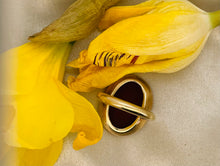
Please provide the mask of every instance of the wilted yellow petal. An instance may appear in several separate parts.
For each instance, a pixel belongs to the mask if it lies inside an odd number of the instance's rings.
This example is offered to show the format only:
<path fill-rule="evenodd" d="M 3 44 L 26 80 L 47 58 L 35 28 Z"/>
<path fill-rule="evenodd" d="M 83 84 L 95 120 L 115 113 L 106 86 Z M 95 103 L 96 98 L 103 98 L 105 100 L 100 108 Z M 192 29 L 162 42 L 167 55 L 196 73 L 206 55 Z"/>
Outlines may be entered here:
<path fill-rule="evenodd" d="M 83 38 L 87 36 L 96 28 L 101 17 L 105 10 L 119 1 L 120 0 L 76 0 L 63 14 L 60 18 L 56 20 L 52 23 L 46 27 L 40 32 L 29 37 L 30 41 L 47 42 L 69 42 L 78 40 Z"/>
<path fill-rule="evenodd" d="M 8 166 L 53 166 L 56 162 L 62 150 L 63 145 L 63 141 L 62 140 L 52 144 L 46 148 L 42 149 L 34 149 L 34 150 L 23 148 L 7 147 L 10 149 L 4 157 L 4 164 Z"/>
<path fill-rule="evenodd" d="M 90 145 L 92 145 L 96 143 L 102 138 L 103 130 L 102 124 L 98 114 L 95 110 L 91 103 L 90 103 L 84 98 L 78 94 L 69 89 L 63 85 L 59 83 L 59 87 L 61 91 L 66 98 L 69 99 L 72 104 L 72 106 L 74 110 L 74 120 L 71 132 L 76 132 L 78 133 L 76 138 L 73 143 L 73 149 L 78 150 Z"/>
<path fill-rule="evenodd" d="M 72 66 L 85 66 L 90 64 L 94 64 L 98 66 L 120 66 L 126 64 L 134 64 L 132 63 L 140 64 L 152 61 L 172 58 L 185 55 L 193 51 L 210 31 L 212 27 L 209 14 L 201 10 L 188 1 L 182 0 L 168 0 L 164 1 L 156 0 L 152 0 L 134 6 L 122 7 L 114 7 L 110 9 L 115 10 L 115 9 L 119 10 L 118 13 L 110 12 L 117 18 L 117 14 L 121 12 L 128 16 L 130 11 L 134 14 L 133 17 L 122 20 L 112 26 L 102 33 L 90 43 L 88 50 L 82 53 L 79 60 L 72 62 Z M 143 7 L 151 8 L 151 10 L 142 14 L 140 14 Z M 134 16 L 136 12 L 137 16 Z M 137 56 L 141 58 L 137 59 Z"/>
<path fill-rule="evenodd" d="M 205 43 L 207 39 L 208 35 L 206 35 L 206 36 L 202 41 L 198 47 L 192 52 L 186 55 L 179 57 L 163 60 L 154 61 L 147 63 L 141 64 L 125 65 L 117 67 L 99 67 L 95 65 L 90 65 L 81 72 L 77 77 L 78 78 L 70 77 L 69 79 L 68 86 L 75 91 L 80 91 L 85 92 L 93 90 L 95 88 L 103 88 L 118 80 L 119 79 L 124 76 L 131 73 L 142 73 L 149 72 L 166 73 L 170 73 L 178 71 L 189 65 L 199 54 Z M 71 67 L 71 62 L 70 65 Z"/>
<path fill-rule="evenodd" d="M 69 87 L 77 91 L 88 91 L 94 88 L 103 88 L 107 86 L 123 76 L 130 73 L 141 72 L 155 72 L 166 73 L 175 72 L 187 66 L 199 55 L 210 32 L 215 26 L 219 25 L 219 18 L 220 12 L 207 13 L 186 0 L 150 0 L 135 6 L 119 7 L 113 7 L 107 11 L 105 17 L 103 19 L 106 25 L 114 24 L 102 33 L 90 43 L 88 50 L 82 51 L 79 58 L 71 62 L 69 65 L 76 68 L 80 68 L 80 74 L 77 78 L 71 77 L 69 80 Z"/>

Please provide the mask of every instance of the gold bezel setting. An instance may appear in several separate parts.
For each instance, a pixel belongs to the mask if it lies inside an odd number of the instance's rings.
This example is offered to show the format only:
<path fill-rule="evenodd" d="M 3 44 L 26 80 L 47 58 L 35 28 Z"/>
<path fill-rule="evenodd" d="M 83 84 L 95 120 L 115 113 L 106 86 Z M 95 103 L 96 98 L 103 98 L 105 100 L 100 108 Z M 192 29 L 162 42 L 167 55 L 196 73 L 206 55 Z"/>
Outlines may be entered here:
<path fill-rule="evenodd" d="M 98 94 L 99 97 L 102 102 L 100 105 L 99 113 L 101 117 L 103 124 L 106 129 L 106 130 L 115 135 L 126 135 L 131 134 L 142 128 L 145 123 L 146 123 L 148 119 L 154 119 L 154 115 L 150 111 L 152 107 L 152 94 L 150 89 L 151 88 L 147 85 L 148 84 L 138 77 L 134 75 L 129 75 L 120 79 L 111 85 L 107 88 L 106 89 L 104 93 L 102 92 Z M 123 100 L 118 98 L 114 97 L 115 93 L 119 90 L 119 88 L 129 82 L 133 82 L 139 85 L 140 86 L 143 93 L 143 100 L 142 105 L 141 107 Z M 124 128 L 119 128 L 113 125 L 109 117 L 109 106 L 111 106 L 126 112 L 137 116 L 137 117 L 133 123 L 128 126 Z"/>

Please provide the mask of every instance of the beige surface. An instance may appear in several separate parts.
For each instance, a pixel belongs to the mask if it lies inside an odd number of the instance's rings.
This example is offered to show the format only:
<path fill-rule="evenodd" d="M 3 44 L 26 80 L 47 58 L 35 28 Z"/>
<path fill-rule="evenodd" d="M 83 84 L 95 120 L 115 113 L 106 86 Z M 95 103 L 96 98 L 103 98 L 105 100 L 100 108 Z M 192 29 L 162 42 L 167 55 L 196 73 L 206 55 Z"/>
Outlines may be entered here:
<path fill-rule="evenodd" d="M 57 166 L 130 166 L 140 165 L 143 166 L 147 165 L 152 166 L 216 166 L 220 165 L 220 62 L 220 27 L 217 27 L 211 34 L 204 49 L 198 59 L 187 68 L 177 73 L 171 74 L 137 74 L 148 82 L 152 89 L 154 100 L 153 112 L 157 118 L 153 121 L 149 122 L 142 130 L 130 136 L 120 137 L 116 137 L 111 135 L 105 131 L 102 139 L 98 144 L 79 151 L 72 150 L 72 141 L 76 135 L 69 135 L 65 140 L 64 149 L 56 165 Z M 4 0 L 0 7 L 4 9 L 4 14 L 1 13 L 1 25 L 4 29 L 1 47 L 1 51 L 20 45 L 26 42 L 26 38 L 33 33 L 37 32 L 46 25 L 56 18 L 60 16 L 67 6 L 75 0 Z M 191 0 L 200 7 L 209 11 L 220 9 L 220 0 Z M 89 42 L 99 33 L 97 31 L 84 40 L 78 41 L 74 45 L 72 58 L 76 58 L 81 50 L 87 48 Z M 94 105 L 97 109 L 98 100 L 96 96 L 97 91 L 90 93 L 83 93 Z M 133 4 L 144 0 L 122 0 L 121 4 Z"/>

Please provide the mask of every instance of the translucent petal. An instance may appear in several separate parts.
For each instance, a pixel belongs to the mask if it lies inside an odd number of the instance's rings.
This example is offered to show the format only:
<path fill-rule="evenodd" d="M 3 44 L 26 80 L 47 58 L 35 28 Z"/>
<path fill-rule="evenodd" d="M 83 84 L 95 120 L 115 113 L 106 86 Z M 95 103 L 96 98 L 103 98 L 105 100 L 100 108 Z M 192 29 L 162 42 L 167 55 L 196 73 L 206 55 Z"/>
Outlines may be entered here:
<path fill-rule="evenodd" d="M 59 82 L 59 87 L 65 97 L 70 100 L 71 103 L 74 110 L 74 114 L 75 114 L 72 128 L 71 132 L 76 132 L 78 133 L 76 138 L 73 143 L 73 147 L 76 151 L 77 150 L 81 149 L 89 145 L 92 145 L 96 143 L 102 138 L 103 130 L 102 124 L 100 118 L 98 114 L 95 110 L 91 103 L 90 103 L 84 98 L 83 98 L 78 94 L 67 88 L 61 84 Z"/>

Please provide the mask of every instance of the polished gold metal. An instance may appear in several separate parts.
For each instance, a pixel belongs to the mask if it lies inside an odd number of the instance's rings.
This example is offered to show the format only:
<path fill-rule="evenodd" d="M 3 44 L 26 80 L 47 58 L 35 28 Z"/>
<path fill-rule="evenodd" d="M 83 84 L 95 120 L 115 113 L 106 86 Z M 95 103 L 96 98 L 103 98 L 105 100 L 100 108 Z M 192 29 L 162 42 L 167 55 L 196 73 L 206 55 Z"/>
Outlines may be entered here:
<path fill-rule="evenodd" d="M 145 109 L 132 103 L 125 101 L 116 97 L 114 97 L 105 93 L 99 93 L 98 96 L 102 102 L 106 104 L 114 107 L 126 112 L 134 115 L 139 116 L 144 119 L 153 119 L 154 116 L 152 112 L 148 111 Z"/>
<path fill-rule="evenodd" d="M 111 85 L 106 89 L 105 93 L 102 92 L 98 94 L 98 96 L 102 102 L 100 106 L 99 113 L 101 117 L 104 127 L 111 133 L 115 135 L 127 135 L 133 133 L 143 127 L 143 126 L 147 121 L 149 119 L 154 119 L 154 115 L 150 111 L 152 107 L 152 94 L 150 89 L 148 85 L 141 79 L 134 75 L 128 75 L 119 80 Z M 141 87 L 143 94 L 143 100 L 142 105 L 141 107 L 131 103 L 123 100 L 116 97 L 114 97 L 115 93 L 120 89 L 118 88 L 129 82 L 133 82 L 137 84 Z M 118 128 L 113 125 L 110 120 L 109 115 L 109 106 L 111 106 L 126 112 L 137 116 L 136 120 L 130 125 L 124 128 Z"/>

